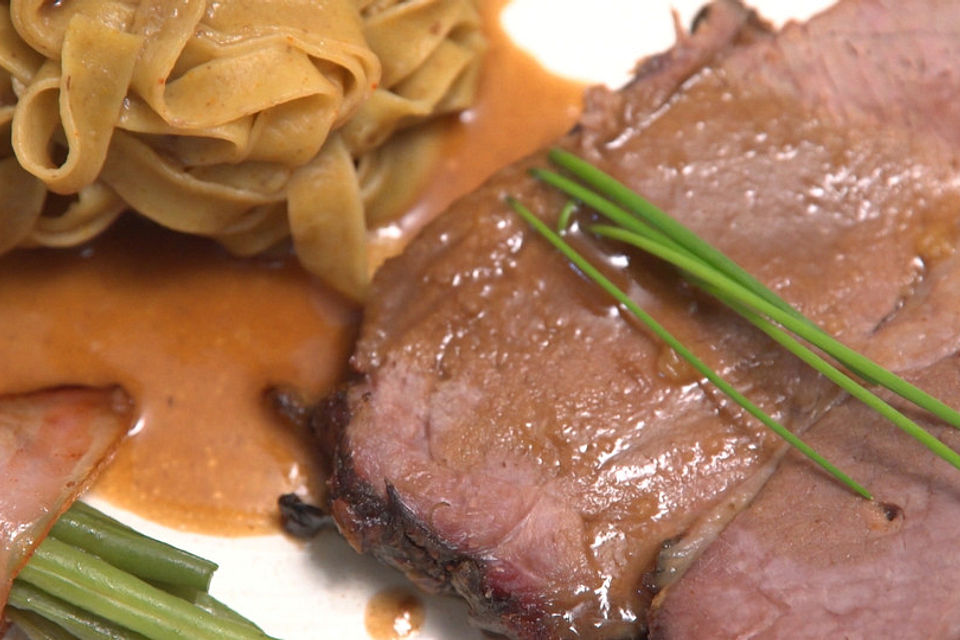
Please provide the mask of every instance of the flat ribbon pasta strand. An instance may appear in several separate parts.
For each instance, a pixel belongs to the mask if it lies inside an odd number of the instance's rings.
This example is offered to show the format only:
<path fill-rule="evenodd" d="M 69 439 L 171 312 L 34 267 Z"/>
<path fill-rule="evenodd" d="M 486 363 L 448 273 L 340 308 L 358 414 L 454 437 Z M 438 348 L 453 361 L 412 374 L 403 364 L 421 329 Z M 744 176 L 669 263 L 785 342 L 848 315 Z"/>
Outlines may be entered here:
<path fill-rule="evenodd" d="M 299 166 L 307 163 L 319 153 L 334 123 L 336 116 L 335 111 L 325 108 L 322 96 L 310 96 L 274 107 L 258 115 L 251 134 L 251 143 L 248 158 L 252 160 L 280 162 L 293 166 Z"/>
<path fill-rule="evenodd" d="M 382 84 L 345 128 L 344 137 L 353 152 L 361 154 L 381 144 L 398 129 L 416 124 L 430 118 L 469 106 L 475 98 L 478 71 L 484 46 L 479 15 L 470 0 L 417 0 L 384 6 L 378 4 L 365 25 L 365 33 L 373 49 L 384 62 L 384 78 Z"/>
<path fill-rule="evenodd" d="M 249 116 L 215 127 L 185 130 L 168 124 L 136 95 L 128 95 L 124 102 L 116 128 L 138 134 L 146 134 L 151 137 L 154 148 L 180 160 L 186 166 L 198 166 L 222 163 L 240 163 L 250 155 L 252 145 L 251 138 L 255 116 Z"/>
<path fill-rule="evenodd" d="M 381 62 L 364 39 L 361 20 L 351 0 L 233 0 L 216 4 L 217 10 L 209 13 L 203 25 L 209 29 L 190 42 L 198 47 L 212 43 L 223 43 L 225 38 L 231 41 L 236 33 L 243 33 L 253 46 L 260 47 L 262 42 L 272 42 L 279 39 L 310 56 L 322 73 L 340 87 L 341 99 L 335 126 L 339 126 L 348 120 L 362 101 L 366 99 L 371 89 L 379 84 L 381 79 Z"/>
<path fill-rule="evenodd" d="M 70 0 L 58 3 L 47 0 L 11 0 L 9 14 L 18 34 L 30 47 L 49 60 L 59 60 L 64 39 L 70 20 L 76 15 L 83 15 L 100 24 L 118 31 L 126 31 L 136 6 L 136 0 Z"/>
<path fill-rule="evenodd" d="M 358 184 L 352 158 L 342 140 L 335 134 L 315 160 L 295 172 L 288 187 L 288 215 L 294 244 L 299 258 L 308 270 L 322 275 L 337 290 L 359 301 L 365 297 L 369 284 L 366 253 L 366 228 Z"/>
<path fill-rule="evenodd" d="M 75 246 L 91 239 L 111 225 L 128 206 L 109 188 L 98 181 L 81 189 L 63 212 L 55 215 L 42 215 L 37 218 L 29 234 L 21 244 L 27 246 L 66 247 Z"/>
<path fill-rule="evenodd" d="M 40 214 L 46 195 L 46 190 L 42 182 L 38 180 L 23 169 L 13 154 L 10 142 L 10 125 L 14 109 L 13 106 L 0 107 L 0 252 L 7 251 L 20 243 L 29 233 Z M 0 79 L 9 84 L 10 79 L 4 70 L 0 70 Z"/>
<path fill-rule="evenodd" d="M 428 124 L 436 117 L 469 107 L 475 99 L 480 66 L 485 48 L 479 16 L 473 3 L 467 0 L 419 0 L 407 3 L 390 0 L 369 4 L 363 11 L 370 16 L 365 31 L 378 55 L 393 62 L 384 74 L 394 79 L 394 84 L 379 88 L 343 130 L 343 137 L 357 158 L 367 222 L 372 227 L 400 216 L 410 204 L 416 192 L 428 180 L 429 168 L 437 156 L 439 140 L 437 128 Z M 430 34 L 422 44 L 394 57 L 392 49 L 402 45 L 396 40 L 395 33 L 417 33 L 424 30 Z M 435 30 L 427 25 L 439 25 Z"/>
<path fill-rule="evenodd" d="M 238 223 L 246 213 L 255 207 L 285 199 L 282 188 L 271 193 L 198 178 L 187 172 L 180 166 L 161 157 L 145 143 L 122 131 L 116 131 L 102 173 L 103 180 L 126 202 L 143 215 L 166 227 L 182 232 L 200 235 L 213 236 Z"/>
<path fill-rule="evenodd" d="M 95 180 L 104 162 L 112 133 L 132 74 L 135 56 L 141 42 L 140 38 L 104 26 L 78 13 L 70 21 L 64 40 L 61 62 L 48 61 L 39 70 L 18 103 L 14 114 L 12 139 L 14 150 L 22 166 L 43 181 L 51 191 L 63 194 L 75 193 Z M 49 149 L 60 124 L 67 146 L 67 158 L 61 166 L 55 166 L 49 155 Z"/>
<path fill-rule="evenodd" d="M 456 30 L 479 31 L 480 18 L 474 4 L 468 0 L 394 0 L 370 5 L 364 11 L 364 34 L 371 48 L 380 58 L 383 64 L 382 86 L 393 87 L 421 66 L 443 41 L 447 41 Z"/>
<path fill-rule="evenodd" d="M 378 89 L 344 129 L 343 134 L 354 154 L 361 154 L 383 144 L 395 131 L 465 107 L 472 103 L 475 93 L 476 68 L 480 59 L 476 52 L 449 42 L 442 42 L 424 64 L 393 90 Z M 465 84 L 470 90 L 462 89 Z"/>
<path fill-rule="evenodd" d="M 396 132 L 386 130 L 392 125 L 399 128 L 417 114 L 418 110 L 434 115 L 443 114 L 446 104 L 457 110 L 472 103 L 475 86 L 475 67 L 479 57 L 450 43 L 443 43 L 423 67 L 405 80 L 400 90 L 413 97 L 422 91 L 422 99 L 384 92 L 385 100 L 376 101 L 376 95 L 364 106 L 370 108 L 370 113 L 358 115 L 344 133 L 346 138 L 353 134 L 384 139 L 359 155 L 358 167 L 367 223 L 372 227 L 384 224 L 401 215 L 429 176 L 429 171 L 439 156 L 442 130 L 429 119 L 414 128 Z M 364 133 L 359 132 L 360 127 L 370 124 L 370 130 Z"/>
<path fill-rule="evenodd" d="M 133 82 L 134 89 L 167 123 L 186 129 L 216 126 L 306 96 L 325 96 L 325 108 L 333 110 L 337 117 L 346 118 L 379 79 L 379 62 L 363 41 L 355 11 L 346 0 L 325 0 L 321 1 L 241 0 L 212 4 L 206 14 L 203 0 L 179 0 L 176 12 L 171 10 L 169 0 L 146 0 L 140 4 L 133 25 L 134 31 L 147 38 Z M 312 25 L 320 26 L 320 31 L 310 31 Z"/>
<path fill-rule="evenodd" d="M 107 227 L 126 206 L 173 230 L 215 238 L 234 253 L 251 256 L 290 238 L 302 264 L 350 297 L 361 299 L 367 290 L 366 229 L 403 213 L 437 155 L 435 118 L 472 104 L 484 45 L 474 0 L 67 0 L 0 0 L 0 113 L 13 114 L 6 149 L 0 140 L 0 189 L 19 184 L 16 202 L 0 190 L 0 252 L 15 246 L 64 246 L 86 241 Z M 65 199 L 50 197 L 47 190 L 66 195 Z"/>
<path fill-rule="evenodd" d="M 22 169 L 14 157 L 0 158 L 0 186 L 0 211 L 0 252 L 8 251 L 21 243 L 30 233 L 40 215 L 46 195 L 46 190 L 41 182 Z M 16 188 L 11 187 L 18 184 Z"/>
<path fill-rule="evenodd" d="M 415 200 L 422 187 L 430 178 L 433 169 L 440 160 L 444 149 L 443 140 L 444 128 L 429 125 L 399 132 L 388 140 L 385 144 L 363 155 L 358 165 L 358 175 L 367 226 L 371 228 L 386 225 L 404 213 Z"/>
<path fill-rule="evenodd" d="M 246 218 L 245 224 L 232 227 L 215 236 L 218 241 L 231 252 L 240 256 L 252 256 L 269 249 L 290 236 L 287 214 L 286 203 L 276 203 L 255 208 Z"/>
<path fill-rule="evenodd" d="M 0 68 L 5 69 L 13 78 L 26 85 L 43 63 L 44 58 L 25 43 L 17 33 L 11 20 L 9 4 L 5 2 L 0 2 Z"/>

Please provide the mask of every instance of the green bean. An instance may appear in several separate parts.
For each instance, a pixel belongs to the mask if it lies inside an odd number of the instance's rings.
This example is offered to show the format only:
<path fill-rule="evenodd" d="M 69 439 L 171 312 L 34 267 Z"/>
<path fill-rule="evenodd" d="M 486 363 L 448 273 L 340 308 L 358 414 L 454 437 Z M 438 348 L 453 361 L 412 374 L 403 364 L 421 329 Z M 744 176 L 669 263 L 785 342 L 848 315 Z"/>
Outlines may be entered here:
<path fill-rule="evenodd" d="M 98 616 L 61 600 L 40 589 L 16 579 L 11 589 L 6 615 L 32 638 L 36 637 L 51 640 L 143 640 L 143 636 L 109 622 Z"/>
<path fill-rule="evenodd" d="M 185 638 L 216 638 L 224 640 L 262 640 L 267 636 L 249 625 L 215 616 L 195 605 L 168 593 L 112 566 L 98 557 L 64 543 L 54 538 L 47 538 L 37 549 L 30 561 L 17 578 L 44 591 L 55 593 L 63 600 L 139 633 L 152 640 L 181 640 Z"/>
<path fill-rule="evenodd" d="M 126 571 L 146 581 L 179 584 L 207 591 L 217 564 L 143 535 L 82 503 L 77 502 L 59 518 L 51 530 L 51 536 L 70 545 L 86 550 L 118 568 Z"/>

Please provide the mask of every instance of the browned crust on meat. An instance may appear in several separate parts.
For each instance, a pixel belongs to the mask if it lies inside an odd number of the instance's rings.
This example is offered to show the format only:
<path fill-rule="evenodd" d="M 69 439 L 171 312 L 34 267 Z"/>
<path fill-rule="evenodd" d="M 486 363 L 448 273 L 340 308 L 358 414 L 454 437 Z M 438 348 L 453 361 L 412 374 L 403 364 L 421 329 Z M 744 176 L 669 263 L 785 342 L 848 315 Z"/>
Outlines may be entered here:
<path fill-rule="evenodd" d="M 455 593 L 466 599 L 473 618 L 483 621 L 484 628 L 493 632 L 517 634 L 525 638 L 545 637 L 542 613 L 535 603 L 523 603 L 512 594 L 502 591 L 486 579 L 485 563 L 479 559 L 459 551 L 439 538 L 405 506 L 391 486 L 386 486 L 386 500 L 364 479 L 357 475 L 352 464 L 346 428 L 350 418 L 346 389 L 340 389 L 322 403 L 318 416 L 325 424 L 324 429 L 337 429 L 341 435 L 331 480 L 331 510 L 344 536 L 358 552 L 371 554 L 382 562 L 403 572 L 424 590 L 436 593 Z"/>
<path fill-rule="evenodd" d="M 365 381 L 362 377 L 350 393 L 348 388 L 341 389 L 322 403 L 310 424 L 317 434 L 337 434 L 338 439 L 330 484 L 330 509 L 342 533 L 357 551 L 370 554 L 387 564 L 400 570 L 426 591 L 457 594 L 466 600 L 474 621 L 486 630 L 524 639 L 555 638 L 562 633 L 559 628 L 562 621 L 549 618 L 540 602 L 502 590 L 488 579 L 486 563 L 482 559 L 465 553 L 441 539 L 406 507 L 390 485 L 379 491 L 356 472 L 352 459 L 348 428 L 352 414 L 350 402 L 369 402 L 371 396 L 358 391 Z M 635 79 L 625 91 L 630 93 L 631 108 L 652 111 L 661 106 L 684 81 L 729 49 L 769 35 L 769 26 L 735 0 L 718 0 L 698 26 L 694 35 L 678 32 L 678 44 L 668 52 L 648 59 L 638 66 Z M 624 126 L 624 93 L 598 89 L 588 93 L 587 111 L 576 131 L 581 147 L 586 150 Z"/>

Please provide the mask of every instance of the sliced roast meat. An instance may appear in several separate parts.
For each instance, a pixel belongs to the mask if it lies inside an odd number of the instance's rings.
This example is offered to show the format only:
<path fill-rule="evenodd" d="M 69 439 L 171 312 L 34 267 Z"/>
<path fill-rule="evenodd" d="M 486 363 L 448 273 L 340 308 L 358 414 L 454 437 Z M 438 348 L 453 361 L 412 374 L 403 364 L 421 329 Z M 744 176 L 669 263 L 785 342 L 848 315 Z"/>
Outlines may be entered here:
<path fill-rule="evenodd" d="M 855 498 L 791 453 L 747 510 L 743 511 L 677 583 L 660 595 L 653 617 L 653 639 L 787 638 L 791 639 L 852 638 L 894 639 L 907 638 L 950 639 L 960 637 L 960 556 L 955 539 L 960 524 L 960 484 L 957 471 L 862 405 L 850 399 L 806 432 L 810 443 L 868 485 L 876 495 L 876 503 Z M 954 406 L 960 406 L 960 358 L 952 356 L 911 376 L 918 384 Z M 927 423 L 927 427 L 954 449 L 960 448 L 960 433 L 946 426 Z"/>
<path fill-rule="evenodd" d="M 546 160 L 538 155 L 500 173 L 424 230 L 404 253 L 378 272 L 353 362 L 359 377 L 323 414 L 341 432 L 332 484 L 333 512 L 342 531 L 354 546 L 400 568 L 427 589 L 455 591 L 468 600 L 478 625 L 517 638 L 633 638 L 645 633 L 651 595 L 696 556 L 761 487 L 786 449 L 782 443 L 742 413 L 613 306 L 503 204 L 505 194 L 517 196 L 543 218 L 553 222 L 564 198 L 530 179 L 525 170 Z M 957 345 L 959 325 L 903 352 L 892 343 L 913 296 L 950 289 L 950 258 L 940 248 L 955 237 L 960 196 L 946 127 L 925 126 L 913 132 L 895 97 L 922 84 L 920 80 L 890 83 L 884 95 L 867 84 L 839 91 L 809 57 L 863 50 L 874 38 L 868 24 L 848 24 L 874 12 L 885 19 L 892 7 L 851 0 L 822 18 L 818 28 L 795 27 L 777 36 L 738 3 L 714 2 L 695 33 L 681 36 L 674 49 L 641 65 L 637 79 L 621 92 L 592 91 L 580 127 L 560 143 L 611 172 L 695 229 L 846 342 L 895 368 L 931 362 Z M 672 271 L 650 260 L 597 245 L 572 232 L 582 250 L 607 260 L 631 295 L 712 366 L 791 429 L 802 432 L 841 399 L 835 389 L 726 310 L 686 286 Z M 926 49 L 928 33 L 914 25 L 897 39 L 896 52 Z M 925 102 L 921 96 L 902 96 L 902 103 L 934 117 L 943 92 Z M 679 561 L 656 567 L 665 544 Z M 946 305 L 926 320 L 935 325 L 950 315 Z M 912 1 L 914 13 L 946 5 Z M 910 64 L 902 72 L 924 74 L 933 66 Z"/>
<path fill-rule="evenodd" d="M 0 612 L 5 603 L 12 580 L 62 512 L 66 510 L 111 455 L 118 444 L 133 425 L 133 405 L 128 396 L 118 389 L 62 388 L 19 395 L 0 396 Z"/>

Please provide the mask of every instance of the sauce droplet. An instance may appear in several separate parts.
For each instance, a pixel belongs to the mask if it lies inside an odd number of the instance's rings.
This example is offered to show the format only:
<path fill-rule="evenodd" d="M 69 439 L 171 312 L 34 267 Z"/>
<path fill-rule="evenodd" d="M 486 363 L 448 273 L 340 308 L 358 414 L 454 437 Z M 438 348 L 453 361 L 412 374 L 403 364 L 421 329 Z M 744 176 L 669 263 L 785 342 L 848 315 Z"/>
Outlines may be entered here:
<path fill-rule="evenodd" d="M 404 588 L 389 588 L 376 593 L 367 604 L 365 612 L 365 626 L 368 633 L 373 640 L 396 640 L 415 637 L 422 627 L 425 617 L 424 606 L 417 595 Z"/>

